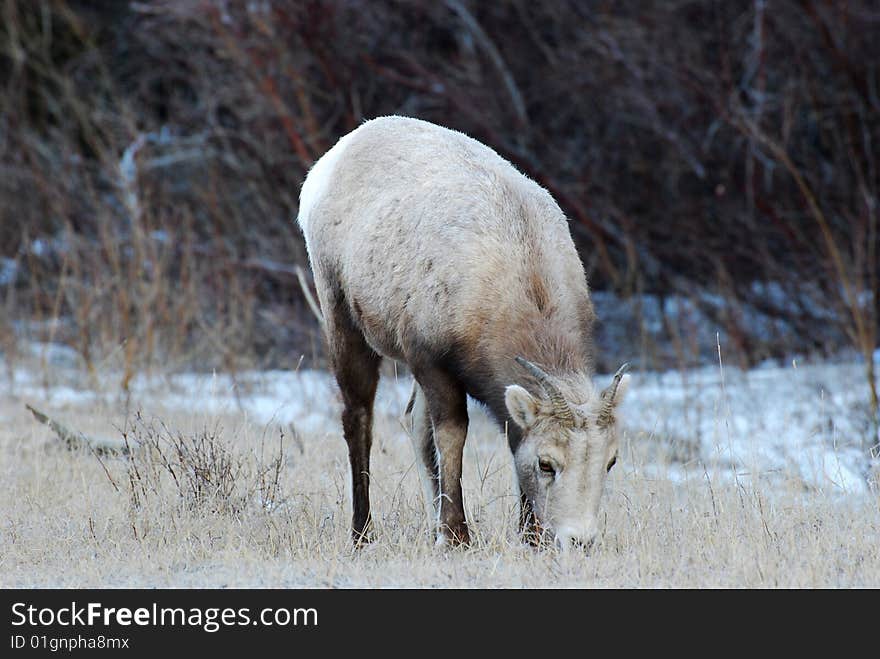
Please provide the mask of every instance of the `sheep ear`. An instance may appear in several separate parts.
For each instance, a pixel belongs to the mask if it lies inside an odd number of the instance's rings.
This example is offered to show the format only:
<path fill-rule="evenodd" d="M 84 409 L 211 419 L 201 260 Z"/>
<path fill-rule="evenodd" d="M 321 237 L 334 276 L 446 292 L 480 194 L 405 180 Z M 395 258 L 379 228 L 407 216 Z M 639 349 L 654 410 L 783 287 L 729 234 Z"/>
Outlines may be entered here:
<path fill-rule="evenodd" d="M 539 401 L 532 396 L 527 390 L 520 386 L 516 385 L 509 385 L 505 391 L 505 402 L 509 413 L 514 422 L 521 428 L 525 430 L 531 427 L 535 424 L 538 415 L 539 407 Z"/>

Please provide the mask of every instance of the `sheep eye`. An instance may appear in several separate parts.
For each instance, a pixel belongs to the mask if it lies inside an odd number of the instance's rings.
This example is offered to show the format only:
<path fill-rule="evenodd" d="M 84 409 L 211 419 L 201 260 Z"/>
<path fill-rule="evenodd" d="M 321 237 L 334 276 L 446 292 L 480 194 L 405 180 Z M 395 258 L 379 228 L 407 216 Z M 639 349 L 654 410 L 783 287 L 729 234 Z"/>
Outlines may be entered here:
<path fill-rule="evenodd" d="M 611 468 L 615 465 L 617 460 L 617 456 L 615 455 L 608 464 L 606 472 L 610 472 Z"/>
<path fill-rule="evenodd" d="M 545 460 L 539 460 L 539 468 L 541 472 L 546 474 L 551 475 L 555 474 L 555 470 L 553 466 L 549 461 Z"/>

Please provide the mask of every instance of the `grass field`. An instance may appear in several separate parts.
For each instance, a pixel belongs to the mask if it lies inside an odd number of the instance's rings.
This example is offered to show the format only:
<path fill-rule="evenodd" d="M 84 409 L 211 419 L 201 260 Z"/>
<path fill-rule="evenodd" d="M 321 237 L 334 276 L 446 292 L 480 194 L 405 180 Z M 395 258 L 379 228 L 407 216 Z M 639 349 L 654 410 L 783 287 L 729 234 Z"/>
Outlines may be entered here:
<path fill-rule="evenodd" d="M 323 373 L 251 374 L 232 383 L 221 377 L 184 376 L 141 381 L 127 401 L 112 391 L 80 390 L 75 369 L 56 369 L 45 379 L 36 366 L 19 365 L 0 391 L 0 586 L 7 587 L 706 587 L 880 587 L 880 501 L 875 484 L 877 466 L 861 460 L 848 424 L 855 417 L 846 386 L 848 367 L 821 366 L 727 374 L 723 383 L 711 369 L 678 379 L 679 396 L 669 375 L 637 375 L 633 384 L 624 449 L 607 485 L 601 538 L 588 556 L 521 546 L 515 531 L 516 497 L 511 459 L 503 437 L 476 407 L 466 448 L 464 490 L 475 543 L 469 550 L 435 548 L 402 414 L 409 383 L 388 376 L 380 392 L 372 464 L 372 497 L 378 540 L 360 551 L 349 546 L 348 456 L 338 425 L 339 401 Z M 85 449 L 69 451 L 27 412 L 23 403 L 31 403 L 77 431 L 129 442 L 130 457 L 100 457 Z M 770 389 L 790 407 L 767 397 Z M 815 391 L 825 410 L 805 393 Z"/>

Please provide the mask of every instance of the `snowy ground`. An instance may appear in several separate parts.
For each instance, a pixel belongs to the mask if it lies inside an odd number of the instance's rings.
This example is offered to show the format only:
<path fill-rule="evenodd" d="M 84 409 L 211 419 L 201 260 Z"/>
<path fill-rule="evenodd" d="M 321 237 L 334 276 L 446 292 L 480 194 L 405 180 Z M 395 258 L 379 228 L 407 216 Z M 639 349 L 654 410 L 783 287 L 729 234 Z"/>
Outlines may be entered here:
<path fill-rule="evenodd" d="M 476 543 L 469 551 L 448 553 L 435 549 L 411 447 L 401 418 L 412 384 L 407 376 L 384 373 L 378 396 L 371 492 L 379 540 L 367 549 L 353 553 L 349 540 L 348 463 L 339 421 L 340 405 L 337 389 L 326 373 L 313 371 L 153 376 L 136 379 L 128 396 L 118 393 L 119 375 L 105 372 L 90 389 L 73 353 L 60 346 L 33 345 L 33 353 L 15 365 L 0 365 L 0 478 L 7 496 L 0 500 L 0 586 L 184 586 L 363 587 L 386 586 L 476 587 L 765 586 L 880 586 L 880 510 L 876 483 L 880 469 L 866 450 L 870 428 L 860 366 L 853 364 L 792 364 L 743 372 L 726 366 L 667 373 L 635 373 L 622 416 L 626 430 L 621 456 L 607 483 L 601 540 L 586 559 L 523 548 L 515 532 L 516 500 L 510 455 L 503 437 L 478 406 L 473 405 L 462 485 Z M 24 411 L 26 402 L 87 435 L 118 439 L 137 416 L 192 437 L 205 428 L 222 428 L 221 441 L 247 458 L 251 476 L 266 447 L 283 431 L 283 500 L 269 508 L 253 495 L 246 507 L 225 512 L 213 506 L 187 507 L 174 483 L 158 471 L 140 486 L 125 459 L 98 459 L 87 451 L 65 451 L 52 433 Z M 157 463 L 147 456 L 139 467 L 155 469 Z"/>
<path fill-rule="evenodd" d="M 861 366 L 854 364 L 792 364 L 785 367 L 767 365 L 747 372 L 726 366 L 705 367 L 681 372 L 636 373 L 621 414 L 629 440 L 658 446 L 658 473 L 676 480 L 707 473 L 740 481 L 758 477 L 771 485 L 796 479 L 806 487 L 835 494 L 865 495 L 870 492 L 875 465 L 866 451 L 872 433 Z M 186 374 L 136 379 L 131 388 L 131 399 L 140 407 L 156 406 L 203 415 L 206 419 L 219 414 L 243 414 L 253 423 L 293 427 L 299 434 L 335 441 L 341 436 L 339 392 L 331 376 L 320 370 L 242 372 L 233 376 L 218 374 Z M 18 369 L 6 384 L 7 392 L 25 400 L 45 401 L 47 406 L 86 406 L 99 400 L 107 403 L 119 398 L 119 394 L 89 390 L 75 384 L 82 381 L 62 347 L 49 345 L 49 358 L 54 364 L 52 385 L 35 372 Z M 401 418 L 412 385 L 409 376 L 384 375 L 377 397 L 378 413 Z M 471 414 L 478 426 L 490 430 L 494 428 L 479 405 L 471 403 Z M 407 443 L 408 439 L 403 429 L 385 440 Z M 598 385 L 603 386 L 610 376 L 598 376 Z M 35 345 L 34 352 L 48 350 L 45 345 Z"/>

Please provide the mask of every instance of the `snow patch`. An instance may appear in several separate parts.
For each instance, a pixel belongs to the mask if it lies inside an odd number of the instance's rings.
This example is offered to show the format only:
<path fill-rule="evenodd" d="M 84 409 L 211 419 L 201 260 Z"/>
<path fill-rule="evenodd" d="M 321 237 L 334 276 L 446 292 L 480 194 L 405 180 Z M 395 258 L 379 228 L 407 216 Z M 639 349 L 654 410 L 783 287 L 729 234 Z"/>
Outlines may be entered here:
<path fill-rule="evenodd" d="M 866 476 L 870 467 L 864 441 L 870 431 L 865 391 L 858 386 L 861 377 L 859 364 L 782 367 L 764 366 L 748 371 L 707 367 L 680 372 L 637 374 L 620 413 L 631 435 L 648 435 L 637 440 L 665 442 L 676 445 L 679 465 L 701 476 L 706 469 L 734 479 L 799 482 L 805 487 L 832 492 L 864 495 L 870 490 Z"/>
<path fill-rule="evenodd" d="M 14 283 L 17 277 L 19 267 L 17 261 L 7 258 L 0 257 L 0 286 L 9 285 Z"/>
<path fill-rule="evenodd" d="M 869 473 L 878 466 L 870 461 L 866 446 L 871 427 L 861 364 L 855 363 L 777 367 L 767 364 L 746 372 L 731 368 L 706 367 L 682 371 L 635 373 L 619 414 L 624 431 L 633 448 L 646 449 L 648 464 L 639 465 L 622 460 L 624 468 L 637 469 L 649 477 L 682 480 L 711 477 L 722 482 L 754 482 L 770 488 L 798 486 L 838 495 L 864 495 L 870 492 Z M 182 374 L 165 377 L 138 377 L 131 382 L 131 399 L 144 410 L 154 406 L 191 412 L 195 418 L 220 414 L 240 415 L 257 424 L 288 426 L 315 441 L 338 441 L 341 436 L 341 397 L 333 377 L 322 370 L 248 372 L 236 374 Z M 77 376 L 75 352 L 54 344 L 34 344 L 31 351 L 54 365 L 50 372 L 55 384 L 45 385 L 43 373 L 19 368 L 5 384 L 18 399 L 46 405 L 94 405 L 99 399 L 112 404 L 120 399 L 118 392 L 104 393 L 88 390 L 85 377 Z M 376 418 L 401 419 L 410 392 L 411 378 L 382 377 L 376 399 Z M 472 432 L 483 435 L 493 427 L 478 406 L 471 401 Z M 403 428 L 382 441 L 408 441 Z M 107 373 L 102 382 L 119 382 L 119 378 Z M 607 375 L 596 378 L 601 385 L 611 378 Z M 480 451 L 479 442 L 470 447 Z"/>

